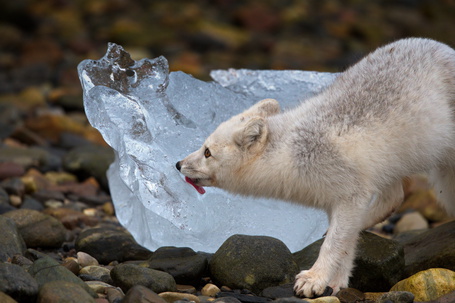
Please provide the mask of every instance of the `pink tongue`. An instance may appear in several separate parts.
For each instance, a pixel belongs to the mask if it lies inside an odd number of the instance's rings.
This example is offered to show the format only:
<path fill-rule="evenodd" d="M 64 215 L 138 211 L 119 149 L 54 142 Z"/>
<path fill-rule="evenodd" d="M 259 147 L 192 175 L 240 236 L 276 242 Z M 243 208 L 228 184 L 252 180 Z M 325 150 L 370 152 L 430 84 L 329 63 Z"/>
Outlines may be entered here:
<path fill-rule="evenodd" d="M 205 193 L 206 192 L 204 188 L 197 185 L 193 183 L 193 181 L 189 178 L 185 176 L 185 181 L 193 186 L 201 195 Z"/>

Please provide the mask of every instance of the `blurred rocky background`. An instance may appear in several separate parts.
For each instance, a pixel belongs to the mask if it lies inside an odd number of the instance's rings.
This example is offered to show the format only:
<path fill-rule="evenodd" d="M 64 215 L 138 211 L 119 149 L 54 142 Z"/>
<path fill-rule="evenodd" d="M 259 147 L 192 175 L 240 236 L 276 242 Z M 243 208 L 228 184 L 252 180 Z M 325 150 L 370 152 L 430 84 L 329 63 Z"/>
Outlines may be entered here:
<path fill-rule="evenodd" d="M 133 288 L 138 296 L 152 289 L 156 292 L 177 290 L 202 295 L 201 302 L 214 294 L 203 293 L 201 288 L 209 282 L 217 282 L 219 287 L 229 285 L 233 288 L 255 288 L 215 278 L 217 273 L 207 273 L 207 265 L 212 256 L 183 249 L 161 250 L 153 253 L 139 246 L 117 222 L 109 194 L 105 172 L 114 155 L 99 134 L 88 123 L 83 110 L 82 93 L 76 69 L 78 63 L 87 58 L 98 59 L 104 55 L 109 41 L 123 45 L 135 60 L 163 55 L 169 60 L 171 70 L 181 70 L 203 80 L 209 80 L 209 70 L 231 68 L 312 70 L 335 72 L 341 71 L 377 47 L 400 38 L 413 36 L 430 37 L 455 47 L 455 0 L 386 0 L 370 1 L 348 0 L 284 0 L 278 1 L 260 0 L 192 0 L 152 1 L 138 0 L 0 0 L 0 229 L 4 235 L 0 240 L 0 302 L 56 302 L 64 298 L 71 302 L 97 302 L 142 302 L 132 295 L 122 294 Z M 363 291 L 386 291 L 398 280 L 430 267 L 442 267 L 454 270 L 453 223 L 442 224 L 451 220 L 436 204 L 435 195 L 422 176 L 406 181 L 406 201 L 397 214 L 373 230 L 382 236 L 395 239 L 405 246 L 395 250 L 391 264 L 405 264 L 406 274 L 396 275 L 395 268 L 378 269 L 381 274 L 394 274 L 380 289 L 377 280 L 352 285 Z M 175 265 L 137 265 L 140 260 L 153 261 L 164 257 L 175 258 L 177 263 L 186 258 L 196 278 L 185 280 L 168 268 Z M 152 274 L 144 272 L 144 267 L 165 270 L 173 275 L 166 287 L 151 286 L 141 279 Z M 429 298 L 416 296 L 416 301 L 428 301 L 454 290 L 455 286 L 433 282 L 446 288 Z M 236 294 L 239 302 L 253 302 L 245 290 L 240 293 L 222 287 L 222 293 Z M 307 267 L 309 253 L 292 256 L 301 268 Z M 358 254 L 371 262 L 369 253 L 379 250 L 368 245 Z M 100 282 L 91 285 L 91 290 L 78 291 L 87 286 L 80 280 Z M 355 292 L 362 298 L 354 302 L 377 302 Z M 436 274 L 443 279 L 447 275 L 454 281 L 453 272 Z M 86 267 L 95 266 L 98 271 L 102 263 L 101 273 L 93 273 Z M 367 266 L 367 271 L 376 279 L 378 273 Z M 454 292 L 450 296 L 441 302 L 454 302 Z M 51 284 L 54 280 L 66 280 L 62 285 Z M 292 296 L 292 288 L 288 288 L 284 296 Z M 278 298 L 276 294 L 262 294 L 269 298 Z M 174 282 L 191 285 L 189 290 Z M 131 282 L 116 277 L 131 277 Z M 194 270 L 194 264 L 201 264 L 200 269 Z M 135 264 L 118 264 L 130 260 Z M 368 235 L 363 242 L 369 243 Z"/>

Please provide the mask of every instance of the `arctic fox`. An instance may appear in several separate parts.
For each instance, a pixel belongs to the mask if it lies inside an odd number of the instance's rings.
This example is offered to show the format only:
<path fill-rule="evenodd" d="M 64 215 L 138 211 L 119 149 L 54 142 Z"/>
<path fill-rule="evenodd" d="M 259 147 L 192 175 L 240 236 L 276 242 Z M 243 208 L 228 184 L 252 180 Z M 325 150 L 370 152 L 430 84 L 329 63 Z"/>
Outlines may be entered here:
<path fill-rule="evenodd" d="M 381 47 L 338 76 L 332 85 L 319 94 L 305 101 L 294 109 L 280 113 L 279 103 L 272 99 L 263 100 L 240 114 L 221 124 L 206 140 L 201 148 L 177 163 L 176 167 L 195 187 L 214 186 L 239 194 L 276 198 L 324 209 L 328 214 L 330 225 L 317 260 L 311 269 L 300 272 L 296 277 L 294 289 L 296 294 L 308 297 L 321 295 L 330 286 L 334 293 L 348 286 L 359 232 L 383 220 L 397 208 L 403 199 L 402 178 L 420 172 L 426 172 L 434 184 L 436 192 L 449 213 L 455 214 L 455 51 L 446 45 L 429 39 L 409 38 Z"/>

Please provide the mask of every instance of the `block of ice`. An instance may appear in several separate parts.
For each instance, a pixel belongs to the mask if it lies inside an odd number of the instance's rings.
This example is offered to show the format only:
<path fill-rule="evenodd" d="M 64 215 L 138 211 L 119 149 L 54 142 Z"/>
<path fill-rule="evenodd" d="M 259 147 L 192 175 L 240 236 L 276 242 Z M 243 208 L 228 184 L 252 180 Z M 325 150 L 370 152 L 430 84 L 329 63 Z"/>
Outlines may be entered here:
<path fill-rule="evenodd" d="M 247 108 L 263 98 L 276 98 L 285 107 L 294 106 L 306 98 L 318 92 L 335 78 L 334 74 L 297 71 L 218 70 L 211 73 L 214 82 L 200 81 L 182 72 L 168 72 L 168 63 L 164 57 L 134 61 L 121 46 L 109 43 L 106 55 L 99 60 L 85 60 L 79 64 L 78 70 L 83 89 L 84 104 L 87 116 L 91 124 L 100 131 L 107 143 L 115 149 L 116 159 L 108 171 L 109 184 L 118 219 L 132 234 L 139 243 L 152 250 L 162 246 L 187 246 L 197 250 L 213 252 L 232 234 L 267 235 L 281 239 L 293 251 L 301 249 L 322 235 L 327 230 L 327 219 L 323 212 L 279 201 L 248 198 L 232 195 L 216 188 L 207 188 L 206 195 L 199 195 L 193 187 L 185 182 L 182 175 L 175 169 L 175 163 L 191 152 L 197 149 L 218 124 Z"/>

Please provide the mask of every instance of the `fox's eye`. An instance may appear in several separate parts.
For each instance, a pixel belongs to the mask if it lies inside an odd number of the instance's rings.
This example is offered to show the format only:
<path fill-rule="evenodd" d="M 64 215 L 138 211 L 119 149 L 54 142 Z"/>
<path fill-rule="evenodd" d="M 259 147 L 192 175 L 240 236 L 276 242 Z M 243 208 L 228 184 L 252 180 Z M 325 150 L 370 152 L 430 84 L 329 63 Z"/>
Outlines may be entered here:
<path fill-rule="evenodd" d="M 205 158 L 209 158 L 211 155 L 211 153 L 209 149 L 207 148 L 206 147 L 204 154 Z"/>

